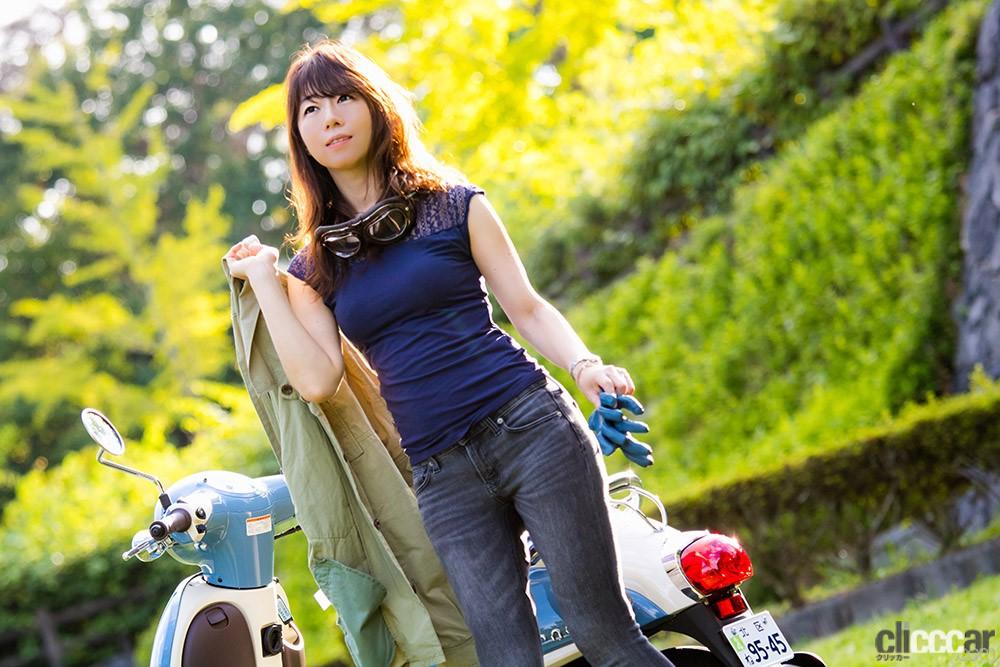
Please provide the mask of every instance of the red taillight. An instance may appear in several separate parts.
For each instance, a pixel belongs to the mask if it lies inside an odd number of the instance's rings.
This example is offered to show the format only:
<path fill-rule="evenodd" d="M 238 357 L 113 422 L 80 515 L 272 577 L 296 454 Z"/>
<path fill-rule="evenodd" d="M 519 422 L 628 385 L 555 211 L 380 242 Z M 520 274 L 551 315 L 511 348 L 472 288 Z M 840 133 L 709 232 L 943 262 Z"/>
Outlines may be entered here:
<path fill-rule="evenodd" d="M 733 594 L 711 602 L 711 606 L 717 618 L 724 620 L 738 615 L 749 609 L 744 597 L 741 592 L 735 591 Z"/>
<path fill-rule="evenodd" d="M 681 552 L 681 566 L 686 577 L 695 587 L 705 594 L 715 593 L 737 585 L 753 576 L 752 564 L 747 553 L 735 538 L 717 534 L 709 534 L 698 539 Z"/>

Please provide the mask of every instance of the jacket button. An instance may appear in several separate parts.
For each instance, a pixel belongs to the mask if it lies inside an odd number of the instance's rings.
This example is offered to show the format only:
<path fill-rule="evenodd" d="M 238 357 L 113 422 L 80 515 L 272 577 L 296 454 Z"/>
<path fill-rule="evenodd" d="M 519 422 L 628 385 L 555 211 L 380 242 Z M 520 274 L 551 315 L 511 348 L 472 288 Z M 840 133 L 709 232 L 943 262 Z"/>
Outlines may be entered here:
<path fill-rule="evenodd" d="M 281 393 L 287 396 L 293 394 L 293 387 L 289 384 L 283 384 L 280 389 Z"/>

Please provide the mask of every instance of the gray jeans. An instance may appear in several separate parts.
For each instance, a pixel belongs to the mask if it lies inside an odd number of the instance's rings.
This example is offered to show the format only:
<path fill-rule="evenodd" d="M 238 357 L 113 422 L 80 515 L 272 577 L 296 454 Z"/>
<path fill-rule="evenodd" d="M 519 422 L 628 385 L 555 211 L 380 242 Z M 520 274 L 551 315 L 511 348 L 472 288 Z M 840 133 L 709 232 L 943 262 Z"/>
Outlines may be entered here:
<path fill-rule="evenodd" d="M 626 602 L 608 513 L 605 467 L 596 441 L 578 407 L 562 386 L 552 379 L 536 383 L 475 425 L 455 446 L 414 466 L 413 485 L 429 537 L 443 564 L 476 642 L 478 659 L 483 667 L 535 667 L 543 665 L 540 638 L 527 587 L 528 563 L 521 534 L 527 529 L 549 572 L 558 610 L 587 661 L 596 666 L 673 666 L 644 638 Z"/>

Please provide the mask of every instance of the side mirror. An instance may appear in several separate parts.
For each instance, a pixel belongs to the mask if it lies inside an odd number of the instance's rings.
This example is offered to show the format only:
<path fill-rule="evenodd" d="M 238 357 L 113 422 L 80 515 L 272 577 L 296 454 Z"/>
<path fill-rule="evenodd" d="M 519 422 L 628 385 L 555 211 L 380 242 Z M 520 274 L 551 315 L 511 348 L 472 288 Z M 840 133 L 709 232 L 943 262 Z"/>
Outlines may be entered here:
<path fill-rule="evenodd" d="M 120 457 L 124 452 L 125 448 L 124 440 L 110 420 L 100 412 L 92 408 L 86 408 L 81 413 L 81 419 L 89 435 L 106 453 Z"/>
<path fill-rule="evenodd" d="M 159 487 L 161 504 L 165 510 L 170 505 L 170 501 L 161 482 L 155 477 L 146 473 L 133 469 L 103 458 L 105 453 L 116 456 L 120 456 L 124 453 L 125 447 L 123 438 L 108 418 L 100 412 L 92 408 L 86 408 L 81 413 L 81 419 L 88 433 L 101 448 L 97 456 L 97 461 L 103 465 L 147 479 L 155 483 Z"/>

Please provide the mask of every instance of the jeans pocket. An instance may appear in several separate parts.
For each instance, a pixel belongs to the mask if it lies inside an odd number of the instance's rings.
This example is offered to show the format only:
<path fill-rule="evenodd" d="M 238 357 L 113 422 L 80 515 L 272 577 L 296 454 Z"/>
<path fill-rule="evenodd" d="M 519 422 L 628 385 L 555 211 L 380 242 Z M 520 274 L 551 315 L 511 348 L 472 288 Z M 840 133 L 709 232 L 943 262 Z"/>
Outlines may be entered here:
<path fill-rule="evenodd" d="M 557 401 L 561 415 L 576 438 L 578 446 L 581 452 L 590 455 L 598 454 L 600 450 L 595 435 L 588 425 L 586 418 L 567 391 Z"/>
<path fill-rule="evenodd" d="M 412 470 L 412 486 L 415 495 L 419 495 L 429 484 L 433 476 L 434 472 L 429 461 L 415 465 Z"/>
<path fill-rule="evenodd" d="M 559 407 L 547 389 L 541 388 L 523 397 L 523 399 L 498 418 L 498 423 L 503 430 L 512 433 L 517 433 L 527 431 L 562 414 Z"/>

